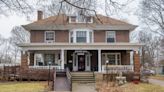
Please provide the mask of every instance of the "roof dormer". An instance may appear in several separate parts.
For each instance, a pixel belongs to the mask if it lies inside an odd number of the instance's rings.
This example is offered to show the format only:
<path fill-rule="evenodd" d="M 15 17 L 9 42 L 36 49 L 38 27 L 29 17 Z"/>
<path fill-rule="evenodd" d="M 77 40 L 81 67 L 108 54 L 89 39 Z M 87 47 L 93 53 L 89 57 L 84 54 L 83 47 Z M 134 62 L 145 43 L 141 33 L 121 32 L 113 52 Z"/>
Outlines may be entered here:
<path fill-rule="evenodd" d="M 93 23 L 93 16 L 88 15 L 82 12 L 82 11 L 78 11 L 80 12 L 77 12 L 77 14 L 69 16 L 69 23 Z"/>

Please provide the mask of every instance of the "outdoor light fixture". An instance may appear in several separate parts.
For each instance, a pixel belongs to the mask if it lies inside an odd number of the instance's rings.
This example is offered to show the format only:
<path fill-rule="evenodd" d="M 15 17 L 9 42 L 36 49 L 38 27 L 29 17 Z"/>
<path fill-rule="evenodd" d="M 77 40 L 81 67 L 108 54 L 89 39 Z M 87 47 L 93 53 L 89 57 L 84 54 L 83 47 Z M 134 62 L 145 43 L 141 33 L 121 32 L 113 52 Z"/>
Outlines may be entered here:
<path fill-rule="evenodd" d="M 109 60 L 106 60 L 106 75 L 107 85 L 109 80 L 108 72 L 108 68 Z"/>
<path fill-rule="evenodd" d="M 49 86 L 50 78 L 50 67 L 52 63 L 50 60 L 48 63 L 49 67 L 49 71 L 48 78 L 48 84 Z"/>

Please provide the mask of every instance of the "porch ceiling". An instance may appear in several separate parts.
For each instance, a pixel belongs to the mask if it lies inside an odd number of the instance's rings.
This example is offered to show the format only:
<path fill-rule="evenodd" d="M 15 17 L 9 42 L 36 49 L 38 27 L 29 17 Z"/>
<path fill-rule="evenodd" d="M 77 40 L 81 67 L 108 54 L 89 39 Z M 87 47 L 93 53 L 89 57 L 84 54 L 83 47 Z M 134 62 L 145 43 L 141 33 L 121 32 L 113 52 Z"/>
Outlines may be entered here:
<path fill-rule="evenodd" d="M 138 51 L 141 46 L 143 46 L 143 44 L 137 43 L 22 43 L 17 45 L 22 48 L 24 51 L 31 50 L 62 50 L 60 49 L 69 50 L 133 50 Z"/>

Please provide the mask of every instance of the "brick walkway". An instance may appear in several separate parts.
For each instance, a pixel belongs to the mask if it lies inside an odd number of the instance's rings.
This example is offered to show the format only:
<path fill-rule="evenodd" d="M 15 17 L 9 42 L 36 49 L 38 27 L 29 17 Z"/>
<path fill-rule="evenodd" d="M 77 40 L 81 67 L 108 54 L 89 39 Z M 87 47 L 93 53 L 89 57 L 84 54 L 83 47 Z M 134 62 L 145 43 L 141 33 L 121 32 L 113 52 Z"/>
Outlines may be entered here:
<path fill-rule="evenodd" d="M 164 81 L 155 79 L 149 79 L 149 83 L 150 83 L 162 86 L 164 87 Z"/>
<path fill-rule="evenodd" d="M 57 77 L 55 83 L 54 88 L 56 92 L 61 92 L 70 91 L 70 87 L 68 82 L 66 78 L 67 77 Z"/>

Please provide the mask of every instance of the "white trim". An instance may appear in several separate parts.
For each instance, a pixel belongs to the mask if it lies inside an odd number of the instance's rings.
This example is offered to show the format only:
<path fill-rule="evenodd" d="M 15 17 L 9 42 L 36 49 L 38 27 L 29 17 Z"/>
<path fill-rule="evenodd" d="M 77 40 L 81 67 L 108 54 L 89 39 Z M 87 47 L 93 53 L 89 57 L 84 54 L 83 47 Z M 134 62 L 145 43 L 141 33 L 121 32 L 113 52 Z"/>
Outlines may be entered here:
<path fill-rule="evenodd" d="M 93 23 L 93 16 L 88 16 L 86 17 L 91 17 L 91 21 L 90 22 L 86 22 L 86 20 L 83 22 L 78 21 L 79 16 L 69 16 L 69 23 Z M 71 21 L 71 17 L 76 17 L 76 18 L 75 22 L 73 22 Z"/>
<path fill-rule="evenodd" d="M 115 52 L 117 53 L 113 53 L 107 52 L 106 53 L 102 53 L 102 55 L 105 55 L 105 60 L 107 60 L 107 55 L 115 55 L 115 65 L 119 65 L 119 63 L 117 59 L 117 55 L 119 55 L 120 57 L 120 62 L 122 62 L 121 58 L 121 53 Z"/>
<path fill-rule="evenodd" d="M 101 57 L 102 55 L 101 54 L 101 50 L 99 48 L 98 53 L 98 72 L 101 72 L 102 70 L 102 62 L 101 59 L 102 61 Z"/>
<path fill-rule="evenodd" d="M 45 31 L 44 34 L 44 42 L 48 43 L 52 43 L 55 42 L 55 31 Z M 51 33 L 49 32 L 53 32 L 54 36 L 54 40 L 46 40 L 46 33 Z"/>
<path fill-rule="evenodd" d="M 64 69 L 64 60 L 65 62 L 64 55 L 64 49 L 61 49 L 61 55 L 60 53 L 61 57 L 61 69 Z"/>
<path fill-rule="evenodd" d="M 106 31 L 106 38 L 105 36 L 106 40 L 106 43 L 115 43 L 116 41 L 116 31 Z M 114 32 L 114 42 L 107 42 L 107 38 L 108 34 L 109 34 L 112 33 L 113 34 Z"/>
<path fill-rule="evenodd" d="M 49 44 L 45 43 L 21 43 L 23 44 L 18 44 L 18 46 L 22 48 L 22 50 L 28 51 L 29 50 L 59 50 L 63 49 L 68 50 L 99 50 L 97 49 L 106 50 L 135 50 L 135 51 L 139 50 L 140 47 L 144 45 L 143 44 L 137 43 L 47 43 Z"/>
<path fill-rule="evenodd" d="M 87 39 L 86 37 L 86 42 L 83 43 L 93 43 L 94 39 L 94 37 L 93 30 L 89 29 L 73 29 L 69 31 L 69 43 L 71 43 L 71 32 L 73 32 L 73 43 L 78 43 L 76 37 L 77 39 L 77 34 L 75 34 L 79 31 L 86 31 L 86 35 Z M 90 42 L 90 37 L 89 33 L 92 32 L 92 42 Z"/>

